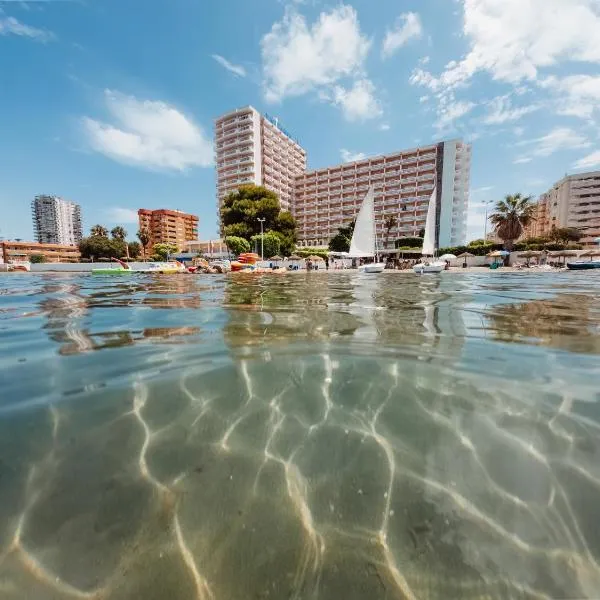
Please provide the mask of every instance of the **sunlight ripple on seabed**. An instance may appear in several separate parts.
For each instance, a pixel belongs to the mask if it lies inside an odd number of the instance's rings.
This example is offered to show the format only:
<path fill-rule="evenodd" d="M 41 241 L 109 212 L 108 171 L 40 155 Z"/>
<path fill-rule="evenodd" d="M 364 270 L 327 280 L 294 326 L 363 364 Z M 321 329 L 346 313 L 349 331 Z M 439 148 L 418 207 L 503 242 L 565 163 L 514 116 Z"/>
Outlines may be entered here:
<path fill-rule="evenodd" d="M 339 274 L 331 277 L 304 277 L 205 282 L 200 278 L 110 283 L 40 280 L 22 320 L 11 321 L 20 332 L 24 364 L 4 349 L 10 400 L 0 408 L 0 596 L 8 600 L 87 599 L 304 600 L 437 600 L 593 598 L 600 587 L 600 467 L 600 433 L 594 341 L 581 333 L 576 352 L 564 331 L 547 330 L 552 295 L 544 290 L 543 306 L 528 308 L 523 279 L 509 285 L 473 278 L 400 280 Z M 522 301 L 526 319 L 503 308 Z M 538 332 L 527 329 L 539 312 Z M 579 317 L 573 312 L 567 320 L 570 330 Z M 492 329 L 496 302 L 501 313 Z"/>

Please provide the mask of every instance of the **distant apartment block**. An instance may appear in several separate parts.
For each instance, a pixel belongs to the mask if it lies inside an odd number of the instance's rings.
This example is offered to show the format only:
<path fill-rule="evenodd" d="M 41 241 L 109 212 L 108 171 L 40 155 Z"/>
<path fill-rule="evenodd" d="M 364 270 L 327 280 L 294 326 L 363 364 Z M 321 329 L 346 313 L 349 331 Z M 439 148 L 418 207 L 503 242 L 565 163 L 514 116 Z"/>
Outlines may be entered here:
<path fill-rule="evenodd" d="M 179 251 L 182 249 L 187 241 L 196 240 L 198 236 L 198 217 L 194 215 L 175 210 L 163 209 L 150 210 L 148 209 L 138 209 L 139 229 L 148 231 L 150 237 L 150 241 L 147 250 L 150 251 L 153 245 L 159 243 L 170 243 L 175 245 Z"/>
<path fill-rule="evenodd" d="M 4 263 L 9 263 L 14 260 L 28 260 L 34 255 L 40 255 L 44 256 L 46 262 L 78 262 L 80 258 L 80 253 L 78 247 L 73 245 L 40 243 L 28 241 L 4 241 L 0 243 L 2 259 Z"/>
<path fill-rule="evenodd" d="M 355 219 L 369 186 L 374 186 L 376 227 L 380 243 L 388 236 L 384 220 L 394 216 L 398 224 L 389 231 L 389 243 L 400 237 L 418 236 L 425 224 L 430 199 L 435 188 L 436 216 L 436 237 L 437 247 L 462 245 L 466 242 L 466 226 L 469 192 L 471 146 L 460 141 L 448 141 L 308 172 L 296 178 L 292 211 L 298 223 L 299 246 L 324 246 L 337 232 L 339 227 Z"/>
<path fill-rule="evenodd" d="M 244 184 L 262 185 L 278 194 L 282 210 L 290 210 L 293 196 L 295 177 L 306 170 L 306 153 L 296 140 L 280 126 L 278 120 L 266 115 L 262 115 L 250 105 L 227 113 L 215 120 L 215 139 L 217 179 L 217 196 L 219 209 L 224 197 Z"/>
<path fill-rule="evenodd" d="M 547 192 L 540 196 L 536 205 L 535 219 L 526 229 L 523 237 L 538 237 L 548 235 L 555 228 L 573 227 L 578 229 L 583 233 L 582 244 L 589 247 L 596 245 L 595 240 L 600 237 L 600 171 L 594 171 L 567 176 L 559 181 Z"/>
<path fill-rule="evenodd" d="M 51 244 L 76 245 L 82 238 L 81 209 L 79 205 L 56 196 L 50 195 L 37 195 L 32 202 L 32 215 L 35 240 L 40 243 Z"/>

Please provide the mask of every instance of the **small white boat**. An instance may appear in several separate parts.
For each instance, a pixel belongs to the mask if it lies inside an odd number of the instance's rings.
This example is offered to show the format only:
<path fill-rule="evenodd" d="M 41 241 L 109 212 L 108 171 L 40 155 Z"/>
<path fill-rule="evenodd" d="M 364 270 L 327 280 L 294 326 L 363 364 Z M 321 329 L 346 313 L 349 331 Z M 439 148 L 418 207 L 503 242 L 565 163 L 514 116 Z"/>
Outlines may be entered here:
<path fill-rule="evenodd" d="M 374 208 L 374 190 L 372 185 L 367 192 L 360 209 L 357 217 L 348 255 L 355 258 L 374 258 L 375 262 L 359 266 L 359 270 L 365 273 L 382 273 L 385 268 L 385 263 L 378 262 L 377 249 L 377 241 Z"/>
<path fill-rule="evenodd" d="M 422 252 L 423 256 L 430 256 L 434 257 L 431 261 L 422 259 L 421 262 L 413 266 L 413 271 L 418 274 L 436 273 L 440 273 L 446 269 L 446 262 L 441 260 L 435 260 L 435 254 L 436 250 L 435 245 L 436 202 L 436 189 L 434 189 L 430 199 L 426 221 Z"/>
<path fill-rule="evenodd" d="M 432 262 L 423 262 L 419 263 L 413 267 L 413 271 L 418 274 L 433 273 L 441 273 L 446 268 L 446 263 L 441 261 L 434 261 Z"/>

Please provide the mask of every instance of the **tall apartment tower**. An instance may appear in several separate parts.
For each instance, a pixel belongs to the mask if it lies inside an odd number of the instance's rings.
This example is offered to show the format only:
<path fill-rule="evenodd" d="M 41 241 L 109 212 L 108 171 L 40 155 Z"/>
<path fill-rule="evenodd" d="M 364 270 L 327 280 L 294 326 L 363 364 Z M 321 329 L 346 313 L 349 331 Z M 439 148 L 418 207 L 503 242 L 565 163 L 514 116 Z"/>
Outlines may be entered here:
<path fill-rule="evenodd" d="M 306 170 L 306 152 L 293 137 L 279 125 L 278 120 L 267 115 L 262 115 L 251 106 L 246 106 L 223 115 L 215 120 L 215 141 L 217 178 L 217 194 L 219 209 L 225 196 L 244 184 L 262 185 L 278 194 L 282 210 L 290 210 L 293 194 L 295 177 Z"/>
<path fill-rule="evenodd" d="M 36 242 L 68 245 L 76 245 L 82 238 L 81 206 L 53 195 L 37 195 L 32 202 L 32 212 L 34 235 Z"/>
<path fill-rule="evenodd" d="M 339 227 L 355 219 L 369 186 L 374 186 L 376 226 L 379 238 L 383 243 L 388 236 L 390 243 L 399 237 L 416 236 L 424 228 L 430 200 L 435 189 L 436 215 L 436 247 L 463 245 L 466 241 L 466 227 L 469 193 L 471 145 L 455 140 L 374 157 L 308 172 L 296 177 L 293 210 L 298 226 L 299 246 L 324 246 L 337 232 Z M 393 216 L 398 224 L 388 232 L 384 222 Z"/>
<path fill-rule="evenodd" d="M 567 176 L 560 180 L 548 191 L 541 195 L 537 203 L 535 219 L 526 229 L 523 237 L 536 237 L 549 235 L 553 228 L 578 228 L 584 236 L 579 242 L 591 248 L 596 245 L 595 239 L 600 238 L 600 171 L 594 171 Z"/>
<path fill-rule="evenodd" d="M 179 250 L 183 249 L 185 242 L 197 240 L 198 234 L 198 216 L 175 210 L 163 209 L 150 210 L 148 209 L 138 209 L 139 226 L 140 230 L 145 230 L 149 233 L 150 241 L 146 249 L 150 252 L 153 245 L 159 243 L 170 243 L 175 245 Z"/>

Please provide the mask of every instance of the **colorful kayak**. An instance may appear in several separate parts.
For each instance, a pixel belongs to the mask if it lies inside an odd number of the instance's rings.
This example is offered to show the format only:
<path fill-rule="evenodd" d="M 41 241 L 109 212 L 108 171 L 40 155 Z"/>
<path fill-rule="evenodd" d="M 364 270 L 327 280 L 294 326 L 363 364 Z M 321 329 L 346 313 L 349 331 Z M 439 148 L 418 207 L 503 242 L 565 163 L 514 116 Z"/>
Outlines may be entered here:
<path fill-rule="evenodd" d="M 111 267 L 107 267 L 92 269 L 92 274 L 97 275 L 118 275 L 151 274 L 174 274 L 187 272 L 184 264 L 177 261 L 171 262 L 162 262 L 146 263 L 142 268 L 133 268 L 123 261 L 117 261 L 119 266 Z"/>

